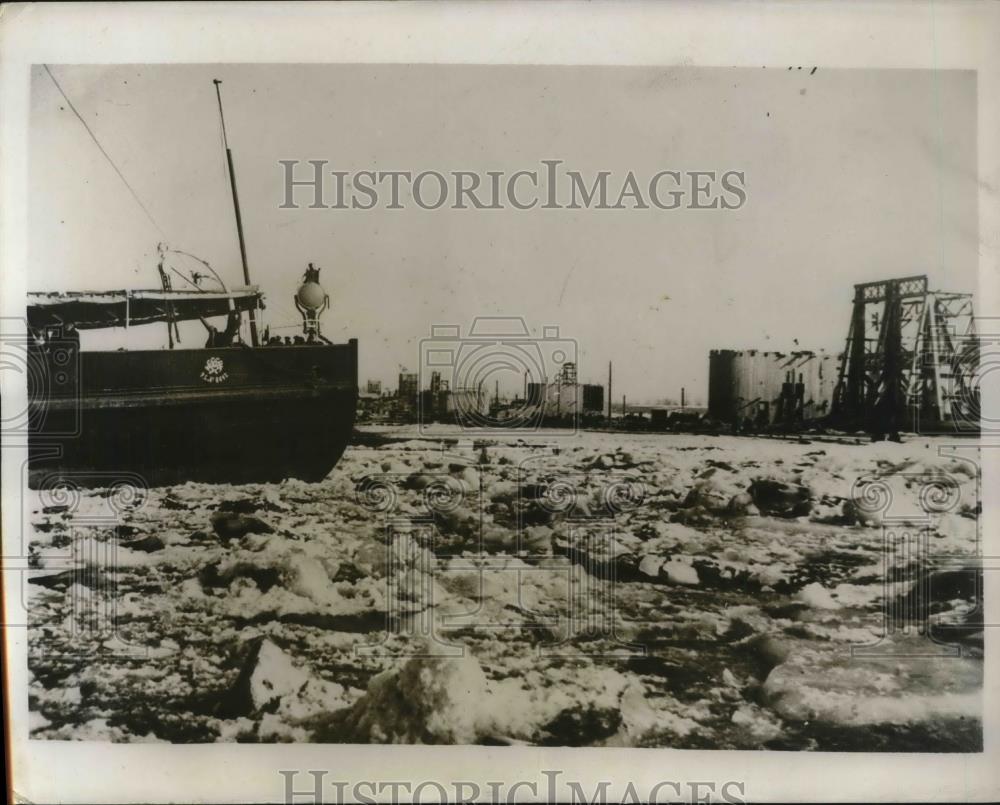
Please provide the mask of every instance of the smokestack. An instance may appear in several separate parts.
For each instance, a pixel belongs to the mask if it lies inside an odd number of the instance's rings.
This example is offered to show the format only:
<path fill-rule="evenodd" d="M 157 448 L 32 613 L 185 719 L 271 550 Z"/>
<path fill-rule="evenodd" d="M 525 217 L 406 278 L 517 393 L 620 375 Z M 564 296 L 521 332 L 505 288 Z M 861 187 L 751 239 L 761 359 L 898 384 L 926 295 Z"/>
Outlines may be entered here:
<path fill-rule="evenodd" d="M 610 423 L 612 416 L 612 364 L 609 360 L 608 371 L 608 419 Z"/>
<path fill-rule="evenodd" d="M 682 387 L 681 392 L 681 408 L 685 407 L 685 389 L 686 388 Z"/>

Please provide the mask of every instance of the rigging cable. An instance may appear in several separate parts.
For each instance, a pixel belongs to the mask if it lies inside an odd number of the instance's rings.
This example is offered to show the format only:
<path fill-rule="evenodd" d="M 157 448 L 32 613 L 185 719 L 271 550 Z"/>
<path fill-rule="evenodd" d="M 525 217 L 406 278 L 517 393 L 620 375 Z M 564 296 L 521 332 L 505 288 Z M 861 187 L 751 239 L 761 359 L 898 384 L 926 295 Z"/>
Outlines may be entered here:
<path fill-rule="evenodd" d="M 199 292 L 204 293 L 205 289 L 202 288 L 189 278 L 172 266 L 168 266 L 168 268 L 184 281 L 190 285 Z"/>
<path fill-rule="evenodd" d="M 80 121 L 98 148 L 130 192 L 132 196 L 149 220 L 165 239 L 167 236 L 121 171 L 101 144 L 90 127 L 64 91 L 47 64 L 42 64 L 44 68 L 69 107 Z"/>
<path fill-rule="evenodd" d="M 195 255 L 179 249 L 173 249 L 169 248 L 165 251 L 185 256 L 196 261 L 204 266 L 212 275 L 225 292 L 229 292 L 225 283 L 219 275 L 211 266 L 207 261 Z"/>

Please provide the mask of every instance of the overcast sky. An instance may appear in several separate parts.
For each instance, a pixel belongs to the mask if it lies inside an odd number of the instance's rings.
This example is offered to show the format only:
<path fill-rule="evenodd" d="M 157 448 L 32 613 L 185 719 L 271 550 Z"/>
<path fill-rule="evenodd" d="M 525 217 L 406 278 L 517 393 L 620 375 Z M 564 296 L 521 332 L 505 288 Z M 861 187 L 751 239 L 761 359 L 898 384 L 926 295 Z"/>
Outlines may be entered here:
<path fill-rule="evenodd" d="M 56 77 L 166 233 L 168 245 L 201 256 L 234 285 L 242 280 L 212 78 L 221 78 L 242 206 L 252 278 L 267 292 L 269 322 L 297 323 L 291 296 L 308 261 L 320 265 L 333 305 L 322 320 L 331 340 L 360 339 L 360 380 L 381 379 L 393 388 L 400 365 L 416 370 L 419 343 L 436 323 L 467 325 L 476 315 L 522 315 L 537 332 L 551 324 L 578 343 L 582 380 L 605 382 L 608 359 L 615 361 L 615 395 L 650 401 L 688 389 L 689 401 L 706 398 L 708 351 L 713 348 L 806 348 L 840 350 L 846 336 L 853 282 L 926 272 L 936 288 L 975 292 L 978 251 L 975 84 L 973 72 L 705 68 L 377 65 L 53 66 Z M 601 170 L 648 177 L 662 170 L 744 170 L 748 202 L 738 211 L 660 210 L 348 210 L 278 209 L 283 197 L 281 159 L 324 159 L 340 170 L 532 170 L 548 158 L 589 175 Z M 156 245 L 161 239 L 40 67 L 33 74 L 30 156 L 30 283 L 36 291 L 157 287 Z M 166 341 L 162 326 L 131 335 L 133 347 Z M 196 326 L 184 343 L 201 346 L 201 325 Z"/>

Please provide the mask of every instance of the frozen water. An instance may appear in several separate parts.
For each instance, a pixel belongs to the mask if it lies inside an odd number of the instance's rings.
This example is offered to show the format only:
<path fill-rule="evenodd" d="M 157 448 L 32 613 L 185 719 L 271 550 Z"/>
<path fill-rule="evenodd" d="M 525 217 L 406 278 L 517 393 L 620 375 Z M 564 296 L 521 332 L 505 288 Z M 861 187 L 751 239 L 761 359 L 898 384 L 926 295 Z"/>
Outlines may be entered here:
<path fill-rule="evenodd" d="M 313 741 L 967 751 L 981 747 L 982 625 L 976 621 L 978 480 L 974 463 L 940 455 L 935 439 L 883 444 L 692 436 L 585 433 L 549 446 L 523 435 L 474 441 L 456 430 L 421 439 L 413 429 L 382 429 L 380 446 L 351 447 L 325 482 L 235 486 L 192 484 L 155 488 L 109 523 L 92 517 L 106 509 L 103 490 L 86 491 L 74 509 L 32 504 L 30 611 L 31 730 L 34 738 L 128 741 Z M 934 625 L 931 638 L 898 616 L 923 607 Z M 885 534 L 894 530 L 921 536 L 906 550 L 886 551 Z"/>

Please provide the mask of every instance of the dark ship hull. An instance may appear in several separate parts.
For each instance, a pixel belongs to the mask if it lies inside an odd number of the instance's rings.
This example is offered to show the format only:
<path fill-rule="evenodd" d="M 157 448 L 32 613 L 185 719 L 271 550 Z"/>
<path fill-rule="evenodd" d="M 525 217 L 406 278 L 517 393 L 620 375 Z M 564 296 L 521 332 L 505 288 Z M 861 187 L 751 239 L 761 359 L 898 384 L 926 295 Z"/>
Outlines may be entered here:
<path fill-rule="evenodd" d="M 63 480 L 81 486 L 113 486 L 118 480 L 152 486 L 192 481 L 233 483 L 276 482 L 290 477 L 310 482 L 323 479 L 338 462 L 352 434 L 357 400 L 357 341 L 340 344 L 75 353 L 72 349 L 52 350 L 38 357 L 43 371 L 35 373 L 38 388 L 30 389 L 32 434 L 29 444 L 29 484 L 44 488 Z"/>

